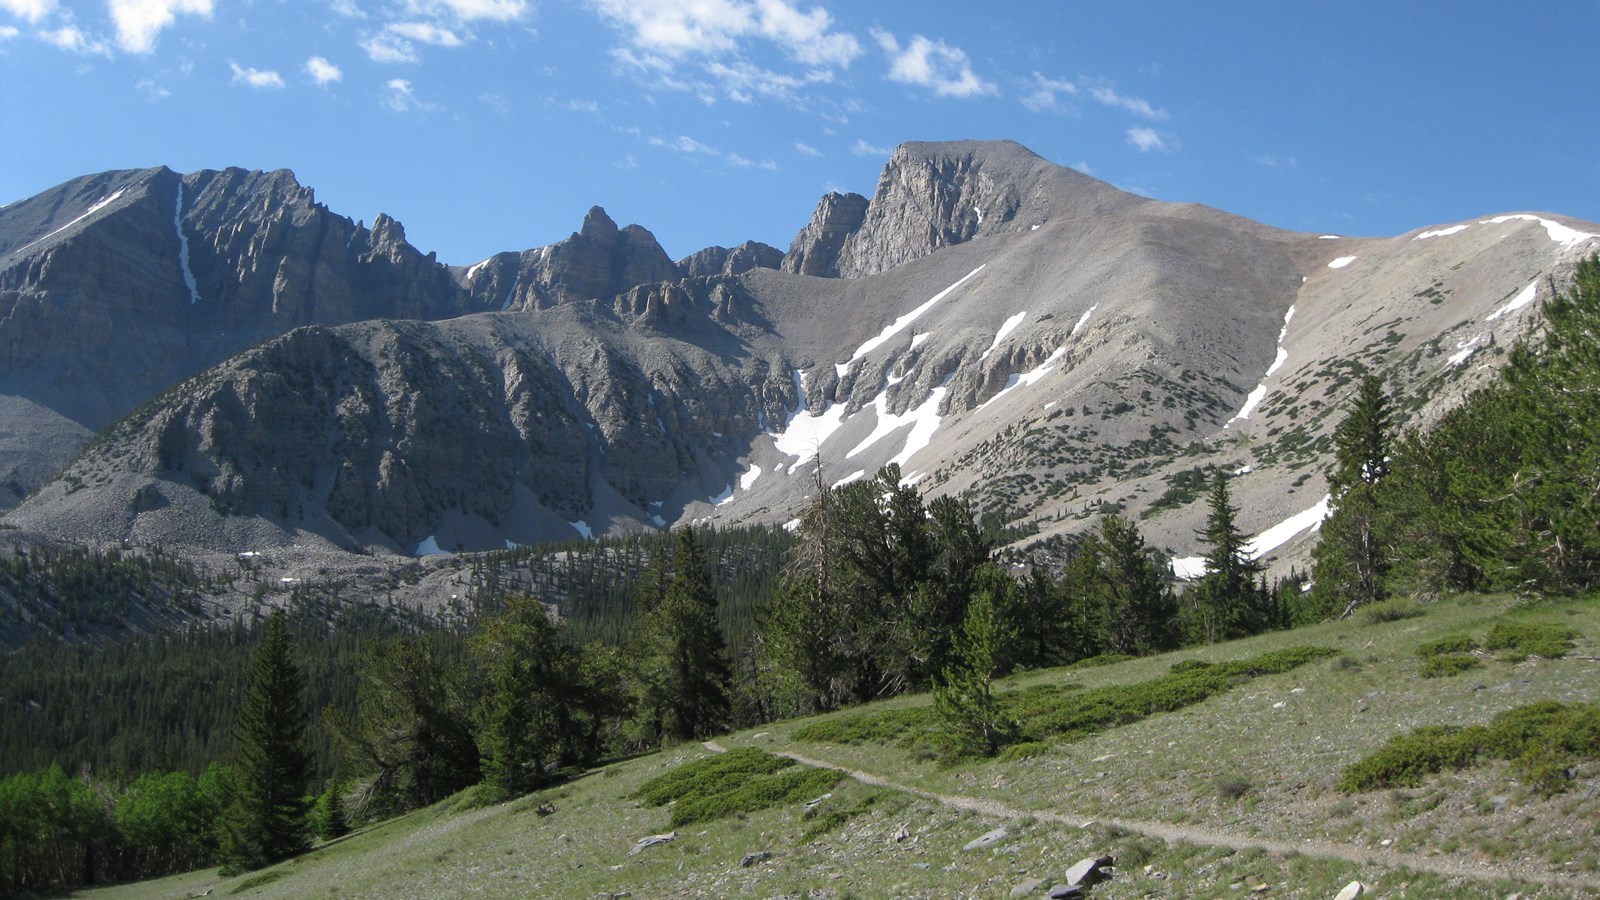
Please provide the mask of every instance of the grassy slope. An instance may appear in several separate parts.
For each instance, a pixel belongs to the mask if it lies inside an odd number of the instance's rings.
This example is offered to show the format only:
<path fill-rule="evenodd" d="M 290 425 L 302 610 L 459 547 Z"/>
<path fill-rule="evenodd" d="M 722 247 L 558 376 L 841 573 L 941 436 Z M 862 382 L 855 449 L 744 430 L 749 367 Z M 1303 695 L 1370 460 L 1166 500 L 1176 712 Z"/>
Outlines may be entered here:
<path fill-rule="evenodd" d="M 1110 853 L 1120 858 L 1122 877 L 1093 889 L 1094 897 L 1215 896 L 1267 884 L 1270 896 L 1328 897 L 1356 877 L 1385 895 L 1417 897 L 1593 896 L 1576 889 L 1459 878 L 1308 855 L 1172 843 L 1084 821 L 1114 819 L 1181 825 L 1248 841 L 1258 839 L 1445 858 L 1496 872 L 1600 877 L 1600 852 L 1592 838 L 1600 818 L 1600 764 L 1580 764 L 1571 790 L 1548 801 L 1514 783 L 1504 764 L 1434 777 L 1417 789 L 1346 796 L 1333 790 L 1341 769 L 1400 731 L 1421 725 L 1482 723 L 1500 711 L 1540 699 L 1595 702 L 1600 696 L 1600 649 L 1600 598 L 1516 608 L 1506 599 L 1470 598 L 1434 605 L 1426 616 L 1380 624 L 1337 623 L 1093 669 L 1043 672 L 1010 680 L 1008 686 L 1071 681 L 1087 686 L 1133 682 L 1163 674 L 1180 658 L 1237 659 L 1299 644 L 1339 648 L 1344 656 L 1254 681 L 1196 706 L 1119 728 L 1020 762 L 940 767 L 925 748 L 804 744 L 788 737 L 798 723 L 779 723 L 721 739 L 721 744 L 796 753 L 872 773 L 920 791 L 984 799 L 1045 817 L 1001 820 L 897 792 L 811 841 L 802 837 L 813 822 L 795 807 L 687 826 L 677 841 L 628 856 L 635 839 L 668 830 L 669 812 L 625 799 L 646 780 L 707 751 L 692 746 L 613 765 L 560 788 L 489 809 L 455 811 L 448 802 L 352 836 L 284 866 L 281 878 L 242 893 L 250 897 L 633 896 L 805 895 L 1002 896 L 1030 876 L 1050 882 L 1080 857 Z M 1465 631 L 1482 638 L 1491 621 L 1556 621 L 1582 632 L 1572 659 L 1498 663 L 1447 678 L 1419 679 L 1417 644 Z M 245 881 L 205 872 L 83 895 L 168 897 L 229 892 Z M 847 809 L 877 789 L 846 781 L 818 811 Z M 994 848 L 964 852 L 964 843 L 1003 823 L 1011 836 Z M 741 856 L 765 850 L 773 858 L 745 868 Z M 534 808 L 548 801 L 558 810 L 541 818 Z M 914 696 L 885 706 L 927 703 Z"/>

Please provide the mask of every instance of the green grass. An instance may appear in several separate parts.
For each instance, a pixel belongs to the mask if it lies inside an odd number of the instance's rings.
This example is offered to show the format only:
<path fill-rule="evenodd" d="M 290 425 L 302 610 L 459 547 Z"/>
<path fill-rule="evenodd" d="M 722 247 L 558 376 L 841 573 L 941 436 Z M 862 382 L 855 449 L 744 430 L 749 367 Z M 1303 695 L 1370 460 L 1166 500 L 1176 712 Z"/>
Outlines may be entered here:
<path fill-rule="evenodd" d="M 1139 682 L 1083 691 L 1075 685 L 1040 685 L 998 695 L 1004 715 L 1020 724 L 1018 743 L 1071 742 L 1163 712 L 1169 712 L 1190 706 L 1261 676 L 1286 672 L 1305 664 L 1337 654 L 1333 649 L 1317 647 L 1292 647 L 1245 660 L 1216 663 L 1190 658 L 1173 664 L 1167 675 Z M 905 746 L 927 745 L 939 739 L 939 723 L 929 708 L 874 711 L 818 721 L 794 730 L 794 739 L 814 743 L 893 743 Z"/>
<path fill-rule="evenodd" d="M 1537 656 L 1547 659 L 1556 659 L 1566 656 L 1574 647 L 1573 641 L 1581 635 L 1573 629 L 1556 623 L 1537 623 L 1517 622 L 1497 624 L 1491 627 L 1483 644 L 1485 649 L 1496 652 L 1499 659 L 1513 662 L 1520 661 L 1530 656 Z"/>
<path fill-rule="evenodd" d="M 930 706 L 927 695 L 907 696 L 811 719 L 769 724 L 720 738 L 731 761 L 690 744 L 620 762 L 516 801 L 478 808 L 456 799 L 358 832 L 270 870 L 284 875 L 241 893 L 248 898 L 478 896 L 492 897 L 697 896 L 1005 896 L 1026 877 L 1053 883 L 1080 857 L 1109 854 L 1119 859 L 1119 878 L 1095 887 L 1096 898 L 1252 896 L 1250 889 L 1266 883 L 1265 897 L 1327 898 L 1358 877 L 1373 896 L 1498 900 L 1514 893 L 1543 899 L 1594 896 L 1583 888 L 1455 877 L 1303 854 L 1229 850 L 1155 838 L 1107 825 L 1112 820 L 1176 823 L 1204 832 L 1314 845 L 1331 841 L 1381 853 L 1381 847 L 1506 871 L 1599 878 L 1600 762 L 1530 749 L 1522 731 L 1545 735 L 1542 717 L 1526 715 L 1499 722 L 1507 746 L 1521 740 L 1527 760 L 1475 759 L 1471 766 L 1422 775 L 1421 785 L 1345 793 L 1338 788 L 1345 769 L 1420 725 L 1440 726 L 1447 736 L 1488 726 L 1504 713 L 1548 702 L 1572 709 L 1600 699 L 1600 669 L 1592 661 L 1600 628 L 1600 597 L 1525 602 L 1498 595 L 1413 604 L 1423 615 L 1380 622 L 1333 622 L 1155 657 L 1021 674 L 996 686 L 1021 706 L 1062 704 L 1175 676 L 1198 677 L 1309 645 L 1337 650 L 1339 656 L 1241 678 L 1206 700 L 1066 740 L 1055 737 L 1014 745 L 998 758 L 949 766 L 903 737 Z M 771 807 L 698 821 L 669 842 L 629 856 L 638 838 L 667 831 L 676 808 L 717 784 L 805 769 L 765 760 L 790 751 L 877 775 L 908 791 L 847 781 Z M 1464 633 L 1480 641 L 1502 624 L 1558 625 L 1578 633 L 1568 657 L 1493 663 L 1462 678 L 1418 679 L 1418 646 Z M 78 894 L 136 900 L 228 893 L 244 881 L 207 871 Z M 853 717 L 897 725 L 887 741 L 822 744 L 796 741 L 795 731 Z M 999 803 L 1035 818 L 1008 819 L 945 807 L 914 792 L 935 792 Z M 1003 824 L 1011 835 L 995 848 L 964 852 L 965 843 Z M 1587 717 L 1578 716 L 1549 745 L 1584 739 Z M 651 795 L 676 794 L 660 807 L 632 799 L 655 781 Z M 1572 787 L 1547 797 L 1538 786 L 1543 780 Z M 802 801 L 831 791 L 833 797 L 807 811 Z M 763 852 L 771 856 L 741 867 L 743 857 Z"/>

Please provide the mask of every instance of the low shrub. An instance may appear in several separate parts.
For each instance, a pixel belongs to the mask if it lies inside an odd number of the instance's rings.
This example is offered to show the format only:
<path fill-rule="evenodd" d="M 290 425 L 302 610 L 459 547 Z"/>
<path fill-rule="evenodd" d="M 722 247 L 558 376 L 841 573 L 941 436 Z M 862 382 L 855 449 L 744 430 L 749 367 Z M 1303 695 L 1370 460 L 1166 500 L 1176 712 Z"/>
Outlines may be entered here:
<path fill-rule="evenodd" d="M 1419 670 L 1419 675 L 1424 678 L 1437 678 L 1453 676 L 1469 670 L 1483 667 L 1482 660 L 1468 654 L 1447 654 L 1426 656 Z"/>
<path fill-rule="evenodd" d="M 1365 624 L 1379 624 L 1418 617 L 1426 613 L 1425 607 L 1415 600 L 1408 598 L 1395 598 L 1362 607 L 1357 614 Z"/>
<path fill-rule="evenodd" d="M 1468 653 L 1480 649 L 1479 644 L 1470 635 L 1460 634 L 1445 637 L 1419 645 L 1416 652 L 1420 657 L 1429 657 L 1450 654 Z"/>
<path fill-rule="evenodd" d="M 1341 791 L 1352 793 L 1380 788 L 1416 786 L 1426 777 L 1447 769 L 1465 768 L 1490 759 L 1509 760 L 1520 778 L 1541 794 L 1552 795 L 1566 789 L 1568 769 L 1579 760 L 1600 758 L 1600 705 L 1544 701 L 1504 712 L 1488 724 L 1459 728 L 1451 726 L 1429 726 L 1392 738 L 1383 748 L 1345 769 L 1338 786 Z"/>
<path fill-rule="evenodd" d="M 1484 642 L 1484 648 L 1496 652 L 1499 659 L 1515 662 L 1533 656 L 1551 659 L 1563 657 L 1573 649 L 1573 642 L 1580 634 L 1574 630 L 1562 625 L 1551 623 L 1503 623 L 1492 626 Z"/>
<path fill-rule="evenodd" d="M 750 748 L 741 748 L 685 764 L 645 783 L 631 796 L 648 806 L 662 806 L 676 801 L 669 824 L 675 827 L 758 811 L 805 800 L 826 792 L 845 777 L 840 771 L 798 765 L 791 760 Z"/>

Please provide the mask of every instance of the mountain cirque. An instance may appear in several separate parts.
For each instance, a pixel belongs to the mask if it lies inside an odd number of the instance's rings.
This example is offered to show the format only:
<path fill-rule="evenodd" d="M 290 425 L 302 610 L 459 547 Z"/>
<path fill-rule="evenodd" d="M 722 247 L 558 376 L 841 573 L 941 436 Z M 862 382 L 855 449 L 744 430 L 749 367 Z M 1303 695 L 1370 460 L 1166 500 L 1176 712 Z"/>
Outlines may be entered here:
<path fill-rule="evenodd" d="M 1179 559 L 1194 553 L 1205 502 L 1184 474 L 1213 464 L 1234 470 L 1242 523 L 1280 568 L 1303 560 L 1326 492 L 1321 478 L 1345 386 L 1369 370 L 1387 378 L 1404 425 L 1423 423 L 1486 378 L 1582 256 L 1600 251 L 1600 226 L 1543 214 L 1496 215 L 1380 239 L 1290 233 L 1204 207 L 1138 198 L 1001 141 L 902 145 L 887 163 L 873 198 L 830 193 L 786 253 L 754 242 L 670 260 L 645 228 L 617 226 L 597 207 L 565 241 L 456 268 L 410 247 L 399 224 L 381 215 L 370 228 L 329 212 L 287 173 L 122 171 L 81 178 L 0 210 L 0 497 L 7 526 L 76 541 L 136 541 L 222 552 L 293 546 L 406 554 L 477 549 L 696 521 L 786 523 L 803 507 L 817 453 L 826 484 L 864 477 L 891 460 L 927 492 L 960 492 L 1045 534 L 1081 532 L 1105 509 L 1134 514 L 1153 543 Z"/>

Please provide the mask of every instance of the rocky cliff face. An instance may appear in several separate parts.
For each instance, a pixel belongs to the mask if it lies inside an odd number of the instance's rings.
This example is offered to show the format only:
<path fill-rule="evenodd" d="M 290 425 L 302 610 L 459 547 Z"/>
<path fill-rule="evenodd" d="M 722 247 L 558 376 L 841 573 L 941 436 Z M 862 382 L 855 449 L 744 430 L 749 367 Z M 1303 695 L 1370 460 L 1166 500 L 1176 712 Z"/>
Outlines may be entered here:
<path fill-rule="evenodd" d="M 810 223 L 797 234 L 781 264 L 782 271 L 800 274 L 827 277 L 838 277 L 840 273 L 838 265 L 839 256 L 846 242 L 860 227 L 864 219 L 869 201 L 859 194 L 831 192 L 820 200 Z"/>
<path fill-rule="evenodd" d="M 757 268 L 778 269 L 781 265 L 784 254 L 775 248 L 759 242 L 749 241 L 734 248 L 713 247 L 707 248 L 677 262 L 678 271 L 685 277 L 696 277 L 712 275 L 739 275 Z"/>

